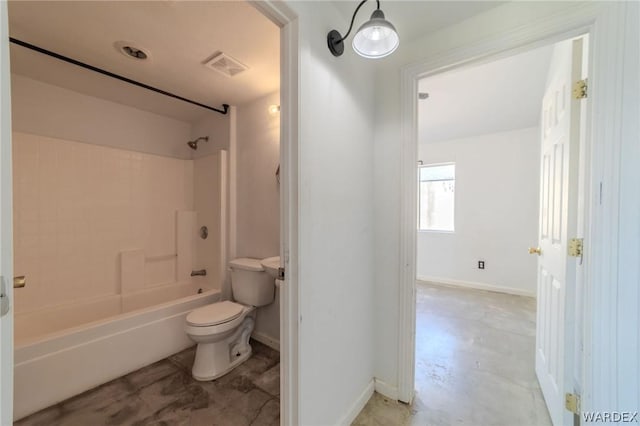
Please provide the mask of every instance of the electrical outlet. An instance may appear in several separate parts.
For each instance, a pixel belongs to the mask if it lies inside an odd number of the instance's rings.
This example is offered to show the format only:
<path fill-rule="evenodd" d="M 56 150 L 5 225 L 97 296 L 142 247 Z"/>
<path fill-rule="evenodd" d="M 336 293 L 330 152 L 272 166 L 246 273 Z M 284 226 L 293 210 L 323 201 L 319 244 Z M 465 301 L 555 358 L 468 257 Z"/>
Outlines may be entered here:
<path fill-rule="evenodd" d="M 478 269 L 485 269 L 485 262 L 483 261 L 478 261 Z"/>

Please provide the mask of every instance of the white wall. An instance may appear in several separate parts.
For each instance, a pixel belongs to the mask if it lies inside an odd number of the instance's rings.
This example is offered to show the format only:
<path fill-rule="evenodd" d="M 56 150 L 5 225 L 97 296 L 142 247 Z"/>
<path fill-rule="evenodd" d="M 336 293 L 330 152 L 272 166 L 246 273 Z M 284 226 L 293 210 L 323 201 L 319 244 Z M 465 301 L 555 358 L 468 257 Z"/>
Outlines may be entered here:
<path fill-rule="evenodd" d="M 256 100 L 237 107 L 237 115 L 236 170 L 237 174 L 236 187 L 237 192 L 236 221 L 236 252 L 238 257 L 266 258 L 280 255 L 280 203 L 279 184 L 275 175 L 280 156 L 280 114 L 270 114 L 267 109 L 271 105 L 280 105 L 280 92 L 275 92 Z M 277 291 L 274 303 L 258 309 L 254 336 L 275 345 L 279 342 L 280 326 L 280 318 L 279 289 Z"/>
<path fill-rule="evenodd" d="M 326 33 L 333 28 L 347 28 L 348 22 L 329 2 L 287 2 L 298 15 L 299 35 L 299 90 L 298 157 L 299 299 L 300 322 L 299 327 L 299 425 L 333 425 L 349 421 L 351 412 L 358 411 L 357 403 L 370 388 L 373 376 L 374 351 L 373 296 L 374 271 L 373 256 L 373 159 L 374 119 L 373 62 L 356 56 L 347 45 L 343 57 L 334 58 L 327 49 Z"/>
<path fill-rule="evenodd" d="M 543 21 L 557 11 L 575 7 L 575 2 L 513 2 L 491 10 L 475 17 L 412 41 L 402 42 L 398 50 L 380 65 L 376 74 L 376 99 L 381 101 L 376 102 L 374 153 L 374 185 L 376 189 L 374 206 L 375 224 L 375 328 L 376 332 L 375 347 L 375 376 L 393 388 L 398 384 L 398 319 L 400 262 L 399 258 L 400 248 L 400 178 L 402 121 L 400 100 L 401 68 L 407 65 L 422 61 L 493 36 L 499 35 L 534 21 Z"/>
<path fill-rule="evenodd" d="M 177 158 L 190 159 L 192 154 L 186 143 L 190 139 L 191 125 L 185 122 L 83 94 L 18 75 L 12 73 L 12 125 L 14 131 L 34 134 L 72 141 L 81 142 Z"/>
<path fill-rule="evenodd" d="M 280 149 L 280 114 L 272 115 L 268 112 L 269 105 L 279 104 L 279 91 L 250 103 L 237 107 L 237 221 L 236 248 L 238 257 L 264 258 L 278 255 L 280 242 L 279 203 L 279 186 L 275 173 L 279 163 Z"/>
<path fill-rule="evenodd" d="M 216 112 L 206 112 L 202 118 L 192 123 L 190 132 L 191 136 L 189 140 L 194 140 L 199 137 L 209 136 L 208 142 L 202 141 L 198 142 L 198 149 L 194 151 L 188 148 L 186 144 L 187 140 L 184 141 L 184 145 L 190 153 L 191 158 L 198 158 L 217 153 L 219 150 L 229 150 L 231 129 L 230 111 L 226 116 Z"/>
<path fill-rule="evenodd" d="M 419 158 L 425 165 L 455 161 L 456 168 L 455 185 L 455 233 L 422 231 L 418 232 L 417 265 L 417 279 L 480 287 L 489 289 L 493 288 L 514 293 L 536 296 L 537 258 L 528 254 L 526 248 L 536 244 L 538 228 L 539 170 L 539 132 L 537 127 L 519 130 L 419 145 Z M 485 260 L 485 270 L 477 269 L 478 260 Z"/>

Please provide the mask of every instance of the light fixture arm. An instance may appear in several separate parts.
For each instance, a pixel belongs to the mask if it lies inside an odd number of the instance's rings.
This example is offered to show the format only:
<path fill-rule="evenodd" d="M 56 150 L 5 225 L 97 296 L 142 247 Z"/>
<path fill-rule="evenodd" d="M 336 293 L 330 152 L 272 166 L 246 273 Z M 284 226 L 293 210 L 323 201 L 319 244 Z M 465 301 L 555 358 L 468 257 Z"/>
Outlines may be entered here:
<path fill-rule="evenodd" d="M 359 10 L 368 0 L 362 0 L 357 7 L 354 12 L 351 21 L 349 28 L 347 32 L 344 37 L 342 37 L 339 41 L 343 42 L 349 35 L 352 30 L 355 20 L 357 14 Z M 378 11 L 380 8 L 380 1 L 376 0 L 377 7 L 376 8 Z"/>

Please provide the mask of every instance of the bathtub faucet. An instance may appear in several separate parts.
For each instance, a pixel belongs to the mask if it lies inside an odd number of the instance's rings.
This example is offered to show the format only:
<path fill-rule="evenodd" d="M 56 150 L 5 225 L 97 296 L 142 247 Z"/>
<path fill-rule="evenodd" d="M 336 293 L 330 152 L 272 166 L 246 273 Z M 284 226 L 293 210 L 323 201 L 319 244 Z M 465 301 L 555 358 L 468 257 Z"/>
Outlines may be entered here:
<path fill-rule="evenodd" d="M 206 276 L 207 274 L 206 269 L 202 269 L 200 270 L 195 270 L 191 272 L 191 276 Z"/>

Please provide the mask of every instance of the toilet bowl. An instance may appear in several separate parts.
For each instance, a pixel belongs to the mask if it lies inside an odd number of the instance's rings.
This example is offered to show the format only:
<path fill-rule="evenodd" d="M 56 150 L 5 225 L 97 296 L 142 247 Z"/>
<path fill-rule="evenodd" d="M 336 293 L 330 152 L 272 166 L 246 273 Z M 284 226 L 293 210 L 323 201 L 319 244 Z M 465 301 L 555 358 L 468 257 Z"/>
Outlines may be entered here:
<path fill-rule="evenodd" d="M 196 354 L 192 372 L 194 379 L 201 381 L 208 381 L 221 377 L 246 360 L 251 356 L 251 348 L 249 341 L 255 322 L 255 307 L 263 306 L 273 303 L 275 286 L 273 280 L 264 270 L 259 259 L 242 258 L 230 261 L 232 290 L 234 301 L 221 301 L 197 309 L 189 313 L 186 318 L 185 332 L 197 345 Z"/>

